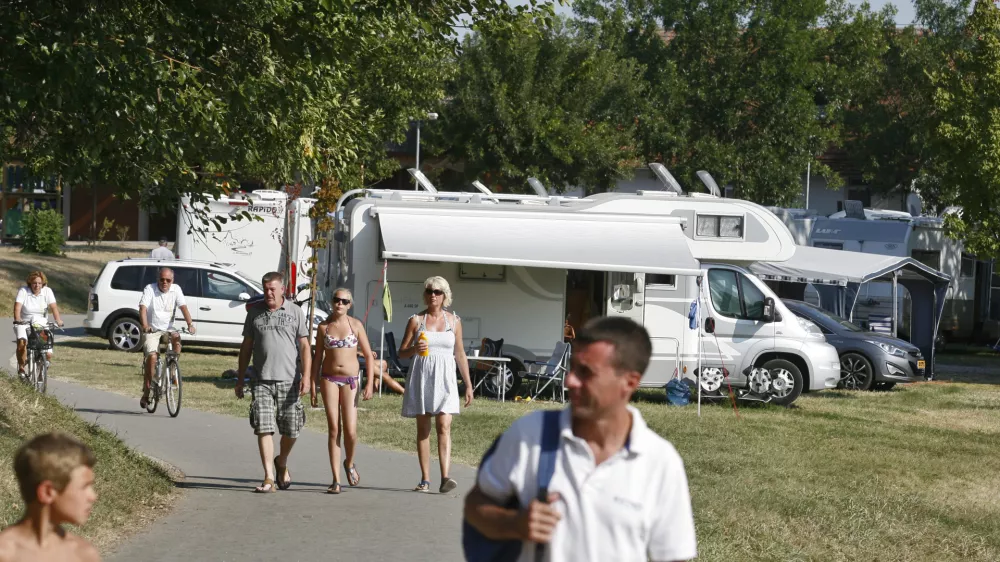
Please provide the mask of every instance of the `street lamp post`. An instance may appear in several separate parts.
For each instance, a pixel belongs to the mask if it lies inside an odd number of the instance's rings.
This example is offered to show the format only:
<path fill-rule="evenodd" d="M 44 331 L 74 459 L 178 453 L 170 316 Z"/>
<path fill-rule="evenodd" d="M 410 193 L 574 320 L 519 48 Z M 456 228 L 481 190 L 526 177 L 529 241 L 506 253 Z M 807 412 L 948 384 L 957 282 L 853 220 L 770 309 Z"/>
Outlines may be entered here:
<path fill-rule="evenodd" d="M 421 120 L 416 120 L 416 169 L 420 171 L 420 132 Z M 426 119 L 432 121 L 438 119 L 438 114 L 434 112 L 430 112 L 426 114 Z"/>

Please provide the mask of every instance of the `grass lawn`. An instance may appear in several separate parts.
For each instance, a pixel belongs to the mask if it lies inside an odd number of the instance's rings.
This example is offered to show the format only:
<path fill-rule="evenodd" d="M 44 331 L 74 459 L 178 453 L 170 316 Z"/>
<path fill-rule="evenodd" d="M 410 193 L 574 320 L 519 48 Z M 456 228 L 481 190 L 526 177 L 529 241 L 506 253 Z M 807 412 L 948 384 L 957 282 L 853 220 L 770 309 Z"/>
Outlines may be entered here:
<path fill-rule="evenodd" d="M 693 497 L 701 560 L 1000 560 L 1000 384 L 933 382 L 910 385 L 881 393 L 825 392 L 800 398 L 794 408 L 743 405 L 737 418 L 729 404 L 704 406 L 700 420 L 694 408 L 665 407 L 660 393 L 645 392 L 636 403 L 652 428 L 673 442 L 685 460 Z M 140 355 L 108 351 L 103 340 L 87 339 L 62 344 L 54 368 L 54 376 L 134 396 L 138 409 Z M 231 382 L 218 379 L 223 370 L 236 367 L 236 351 L 187 346 L 181 362 L 185 380 L 183 406 L 245 417 L 249 403 L 233 398 Z M 454 422 L 453 448 L 456 461 L 475 464 L 494 437 L 520 415 L 545 404 L 505 403 L 479 399 Z M 370 446 L 413 451 L 414 422 L 400 418 L 400 396 L 384 396 L 363 404 L 360 420 L 361 440 Z M 326 424 L 321 412 L 308 412 L 308 426 L 322 430 Z"/>
<path fill-rule="evenodd" d="M 149 249 L 122 249 L 103 247 L 94 248 L 82 246 L 67 248 L 65 256 L 45 256 L 21 253 L 19 247 L 0 247 L 0 312 L 0 316 L 12 316 L 15 296 L 18 289 L 22 286 L 28 273 L 37 270 L 44 272 L 59 304 L 60 311 L 64 313 L 86 313 L 89 287 L 105 264 L 109 261 L 130 257 L 148 257 Z"/>
<path fill-rule="evenodd" d="M 13 379 L 4 372 L 0 372 L 0 478 L 0 528 L 18 522 L 23 514 L 23 505 L 12 468 L 14 454 L 19 446 L 35 435 L 54 430 L 65 431 L 85 441 L 95 452 L 98 460 L 95 470 L 98 499 L 89 521 L 79 532 L 94 543 L 101 551 L 106 552 L 126 536 L 136 531 L 153 518 L 164 513 L 174 497 L 172 480 L 165 471 L 148 459 L 128 448 L 112 434 L 82 420 L 52 397 L 40 395 Z"/>

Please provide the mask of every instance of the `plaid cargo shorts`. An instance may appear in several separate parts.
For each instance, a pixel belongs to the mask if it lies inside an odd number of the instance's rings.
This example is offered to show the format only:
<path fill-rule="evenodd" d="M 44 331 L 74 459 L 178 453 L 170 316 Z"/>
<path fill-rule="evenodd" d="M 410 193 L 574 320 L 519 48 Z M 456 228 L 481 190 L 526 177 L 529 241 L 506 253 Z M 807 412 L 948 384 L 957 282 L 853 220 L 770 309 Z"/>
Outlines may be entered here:
<path fill-rule="evenodd" d="M 251 382 L 251 389 L 253 396 L 249 412 L 250 424 L 254 429 L 256 435 L 279 433 L 284 437 L 297 438 L 305 423 L 305 411 L 300 399 L 298 390 L 299 386 L 297 382 L 281 381 L 262 381 L 256 380 Z"/>

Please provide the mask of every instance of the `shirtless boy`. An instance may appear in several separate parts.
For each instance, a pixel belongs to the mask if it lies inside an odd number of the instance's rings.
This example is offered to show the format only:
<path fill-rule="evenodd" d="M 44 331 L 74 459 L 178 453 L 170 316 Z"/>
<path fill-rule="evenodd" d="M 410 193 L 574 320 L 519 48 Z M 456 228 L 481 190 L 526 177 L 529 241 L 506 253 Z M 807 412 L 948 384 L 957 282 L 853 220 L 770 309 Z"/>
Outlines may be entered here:
<path fill-rule="evenodd" d="M 20 521 L 0 532 L 0 562 L 31 561 L 90 562 L 101 560 L 96 548 L 84 539 L 63 529 L 64 523 L 80 526 L 86 522 L 97 499 L 92 468 L 96 461 L 93 452 L 84 444 L 72 436 L 58 432 L 39 435 L 21 447 L 15 455 L 14 466 L 21 493 L 26 505 L 25 515 Z"/>

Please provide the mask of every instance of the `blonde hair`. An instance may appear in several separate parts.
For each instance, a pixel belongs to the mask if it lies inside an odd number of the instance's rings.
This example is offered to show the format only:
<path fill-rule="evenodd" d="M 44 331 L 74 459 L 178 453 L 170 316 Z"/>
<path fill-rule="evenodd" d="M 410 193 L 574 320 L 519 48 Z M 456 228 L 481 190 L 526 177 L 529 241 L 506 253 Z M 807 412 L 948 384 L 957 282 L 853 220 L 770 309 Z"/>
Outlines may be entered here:
<path fill-rule="evenodd" d="M 447 280 L 440 276 L 433 276 L 426 279 L 424 283 L 424 289 L 437 289 L 443 291 L 444 295 L 443 307 L 446 308 L 452 304 L 452 292 L 449 284 Z"/>
<path fill-rule="evenodd" d="M 43 286 L 47 286 L 47 278 L 43 272 L 39 270 L 40 271 L 33 271 L 28 274 L 25 281 L 27 286 L 31 286 L 30 285 L 33 279 L 37 278 L 41 278 Z"/>
<path fill-rule="evenodd" d="M 343 292 L 348 294 L 353 303 L 354 298 L 351 290 L 345 287 L 339 287 L 332 293 L 331 298 L 335 297 L 337 293 Z"/>
<path fill-rule="evenodd" d="M 56 491 L 63 491 L 69 482 L 73 471 L 80 466 L 94 467 L 96 458 L 92 450 L 85 444 L 73 436 L 59 432 L 52 432 L 37 436 L 22 446 L 15 455 L 14 468 L 23 500 L 28 504 L 37 501 L 37 487 L 45 481 L 51 481 Z"/>

